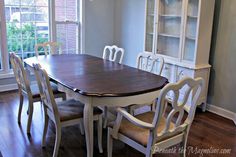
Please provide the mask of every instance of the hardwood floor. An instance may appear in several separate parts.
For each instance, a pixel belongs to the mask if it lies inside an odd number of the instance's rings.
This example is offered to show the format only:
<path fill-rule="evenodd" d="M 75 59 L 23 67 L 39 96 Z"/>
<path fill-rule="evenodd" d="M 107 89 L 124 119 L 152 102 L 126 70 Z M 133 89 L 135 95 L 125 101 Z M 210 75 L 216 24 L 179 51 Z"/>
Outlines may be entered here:
<path fill-rule="evenodd" d="M 0 150 L 3 156 L 4 157 L 48 157 L 52 156 L 53 146 L 54 148 L 55 132 L 54 128 L 51 123 L 47 138 L 46 150 L 41 148 L 41 138 L 43 130 L 43 110 L 39 102 L 35 105 L 32 125 L 31 132 L 31 136 L 27 136 L 26 131 L 27 116 L 26 112 L 27 108 L 27 101 L 25 101 L 23 109 L 21 126 L 17 122 L 17 116 L 19 99 L 16 91 L 11 91 L 13 92 L 0 93 Z M 187 156 L 192 157 L 197 157 L 201 156 L 208 157 L 236 157 L 236 127 L 233 122 L 224 118 L 208 112 L 204 113 L 198 111 L 190 131 L 188 142 Z M 78 126 L 74 126 L 72 127 L 64 128 L 62 132 L 62 144 L 59 153 L 59 157 L 86 157 L 86 148 L 85 137 L 81 135 Z M 144 157 L 144 155 L 130 147 L 118 141 L 114 141 L 113 157 Z M 94 138 L 94 157 L 106 157 L 106 135 L 107 137 L 106 129 L 103 130 L 103 142 L 104 154 L 99 154 L 96 138 Z M 154 156 L 169 157 L 177 157 L 178 153 L 173 153 L 178 147 L 177 145 L 176 148 L 168 149 L 169 153 L 160 153 Z M 217 151 L 227 151 L 224 153 L 214 153 Z M 95 136 L 97 136 L 95 131 Z"/>

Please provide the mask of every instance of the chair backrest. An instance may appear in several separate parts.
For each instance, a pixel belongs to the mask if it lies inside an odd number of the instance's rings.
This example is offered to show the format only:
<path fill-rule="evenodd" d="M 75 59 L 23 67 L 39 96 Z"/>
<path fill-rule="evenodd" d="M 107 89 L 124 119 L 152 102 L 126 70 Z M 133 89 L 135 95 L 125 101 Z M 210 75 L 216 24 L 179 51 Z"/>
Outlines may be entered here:
<path fill-rule="evenodd" d="M 157 55 L 149 52 L 143 52 L 139 53 L 139 54 L 137 58 L 136 65 L 136 67 L 139 69 L 150 72 L 154 73 L 158 75 L 161 75 L 162 69 L 163 69 L 164 61 L 163 57 Z"/>
<path fill-rule="evenodd" d="M 13 52 L 11 52 L 10 55 L 10 60 L 14 73 L 19 90 L 20 91 L 22 91 L 26 93 L 27 94 L 31 94 L 32 96 L 32 93 L 30 87 L 30 81 L 25 70 L 22 60 Z"/>
<path fill-rule="evenodd" d="M 115 45 L 111 46 L 105 46 L 103 53 L 103 59 L 108 59 L 108 60 L 117 62 L 121 64 L 123 59 L 124 54 L 124 50 L 123 48 L 119 48 Z"/>
<path fill-rule="evenodd" d="M 60 121 L 58 109 L 55 100 L 51 87 L 49 79 L 47 72 L 43 69 L 41 67 L 39 64 L 33 64 L 34 68 L 35 74 L 39 88 L 41 100 L 42 100 L 46 109 L 47 110 L 45 110 L 52 120 L 54 120 L 54 122 L 58 122 Z"/>
<path fill-rule="evenodd" d="M 160 97 L 158 99 L 156 111 L 153 121 L 153 125 L 155 126 L 155 130 L 156 132 L 158 127 L 163 111 L 164 113 L 166 101 L 172 106 L 170 112 L 168 112 L 164 129 L 163 129 L 161 134 L 157 135 L 160 136 L 167 136 L 174 133 L 178 132 L 187 131 L 188 134 L 189 129 L 194 118 L 196 108 L 202 89 L 204 85 L 204 80 L 201 78 L 194 79 L 190 78 L 185 78 L 176 83 L 171 83 L 167 85 L 162 89 L 160 93 Z M 188 115 L 186 119 L 184 119 L 185 108 L 184 107 L 189 99 L 192 99 L 192 103 L 189 111 L 187 111 Z M 183 88 L 186 91 L 184 95 L 180 94 L 180 92 Z M 168 93 L 172 92 L 172 94 L 173 98 L 169 99 Z M 171 122 L 175 124 L 175 128 L 171 128 L 170 125 Z M 156 137 L 156 133 L 152 134 Z"/>
<path fill-rule="evenodd" d="M 50 54 L 62 54 L 61 45 L 59 43 L 55 42 L 47 42 L 43 43 L 40 43 L 36 45 L 35 46 L 35 54 L 37 58 L 39 55 L 39 49 L 42 49 L 45 56 L 49 55 Z"/>

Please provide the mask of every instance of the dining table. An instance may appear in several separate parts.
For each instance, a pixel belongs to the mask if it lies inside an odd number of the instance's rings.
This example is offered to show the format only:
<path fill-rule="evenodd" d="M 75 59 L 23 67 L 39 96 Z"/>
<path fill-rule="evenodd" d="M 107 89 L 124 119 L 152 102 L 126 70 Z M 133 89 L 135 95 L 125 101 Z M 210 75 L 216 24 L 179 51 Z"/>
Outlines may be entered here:
<path fill-rule="evenodd" d="M 33 64 L 39 63 L 43 69 L 45 69 L 48 74 L 51 81 L 56 82 L 61 90 L 67 93 L 71 97 L 85 104 L 84 111 L 84 125 L 86 141 L 87 157 L 93 157 L 93 143 L 94 139 L 93 132 L 93 107 L 97 106 L 118 107 L 124 107 L 135 104 L 141 105 L 149 103 L 158 98 L 160 91 L 169 81 L 164 77 L 154 74 L 132 67 L 85 54 L 62 54 L 60 55 L 51 55 L 27 58 L 24 61 L 26 68 L 33 71 Z"/>

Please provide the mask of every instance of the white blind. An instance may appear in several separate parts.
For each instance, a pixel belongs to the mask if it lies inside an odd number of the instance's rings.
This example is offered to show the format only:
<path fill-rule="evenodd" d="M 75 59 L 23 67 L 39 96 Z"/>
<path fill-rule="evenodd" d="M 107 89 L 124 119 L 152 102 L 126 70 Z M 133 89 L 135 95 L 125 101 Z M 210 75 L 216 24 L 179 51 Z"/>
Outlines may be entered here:
<path fill-rule="evenodd" d="M 55 14 L 56 34 L 56 39 L 62 46 L 62 53 L 79 53 L 79 45 L 80 41 L 79 36 L 80 38 L 79 19 L 79 0 L 55 0 Z"/>

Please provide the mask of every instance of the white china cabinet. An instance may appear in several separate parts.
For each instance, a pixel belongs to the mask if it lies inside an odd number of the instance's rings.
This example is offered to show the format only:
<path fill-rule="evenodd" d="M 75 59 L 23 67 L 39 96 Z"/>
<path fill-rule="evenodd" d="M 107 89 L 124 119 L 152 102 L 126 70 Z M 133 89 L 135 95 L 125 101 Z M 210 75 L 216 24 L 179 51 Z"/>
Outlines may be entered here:
<path fill-rule="evenodd" d="M 211 42 L 212 26 L 213 22 L 214 8 L 215 0 L 146 0 L 146 16 L 145 23 L 146 21 L 145 34 L 145 43 L 144 47 L 145 51 L 158 54 L 164 57 L 165 63 L 162 75 L 168 78 L 170 82 L 176 82 L 186 76 L 194 78 L 201 77 L 205 79 L 205 86 L 199 102 L 199 105 L 203 104 L 203 111 L 206 107 L 206 103 L 210 70 L 210 66 L 208 62 Z M 189 109 L 192 100 L 190 98 L 185 109 Z M 180 96 L 184 93 L 183 91 Z"/>

